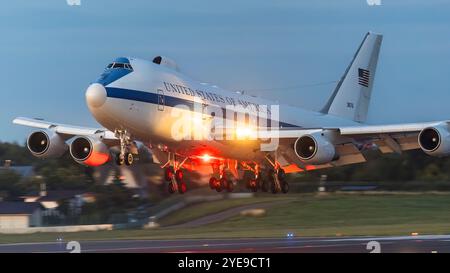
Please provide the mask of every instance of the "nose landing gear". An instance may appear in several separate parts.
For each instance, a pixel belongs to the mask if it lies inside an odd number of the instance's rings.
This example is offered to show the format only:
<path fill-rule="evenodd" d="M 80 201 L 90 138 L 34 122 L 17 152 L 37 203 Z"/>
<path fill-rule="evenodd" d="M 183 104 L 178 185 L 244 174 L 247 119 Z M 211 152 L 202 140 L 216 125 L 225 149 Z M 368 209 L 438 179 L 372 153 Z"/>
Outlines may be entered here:
<path fill-rule="evenodd" d="M 134 162 L 134 155 L 132 153 L 126 152 L 128 153 L 124 153 L 124 155 L 121 155 L 120 152 L 116 158 L 116 164 L 120 166 L 123 165 L 131 166 Z"/>
<path fill-rule="evenodd" d="M 135 158 L 134 154 L 129 151 L 131 151 L 132 143 L 131 138 L 127 131 L 125 130 L 116 130 L 115 132 L 115 136 L 119 139 L 120 143 L 120 151 L 118 155 L 116 157 L 116 164 L 120 166 L 123 165 L 131 166 L 134 162 Z"/>

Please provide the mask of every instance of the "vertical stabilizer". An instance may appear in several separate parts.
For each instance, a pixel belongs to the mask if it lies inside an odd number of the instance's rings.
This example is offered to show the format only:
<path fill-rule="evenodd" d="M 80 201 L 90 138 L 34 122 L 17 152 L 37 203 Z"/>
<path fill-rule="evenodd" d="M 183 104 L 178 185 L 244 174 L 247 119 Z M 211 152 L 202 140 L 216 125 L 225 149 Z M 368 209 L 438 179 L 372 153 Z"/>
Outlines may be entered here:
<path fill-rule="evenodd" d="M 379 53 L 382 41 L 382 35 L 369 32 L 365 36 L 362 42 L 329 100 L 321 112 L 360 122 L 364 122 L 366 119 L 373 86 Z"/>

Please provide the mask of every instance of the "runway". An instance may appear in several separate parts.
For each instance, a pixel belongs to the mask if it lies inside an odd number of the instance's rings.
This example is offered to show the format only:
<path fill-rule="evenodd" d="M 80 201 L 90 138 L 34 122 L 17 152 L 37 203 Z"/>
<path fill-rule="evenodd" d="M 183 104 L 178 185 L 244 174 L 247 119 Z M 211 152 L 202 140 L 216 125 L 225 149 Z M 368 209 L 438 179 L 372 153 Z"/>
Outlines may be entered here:
<path fill-rule="evenodd" d="M 80 241 L 80 252 L 86 252 L 109 253 L 113 252 L 125 253 L 129 252 L 134 253 L 236 253 L 244 252 L 249 253 L 369 253 L 374 249 L 368 246 L 369 241 L 378 250 L 383 253 L 410 252 L 433 253 L 450 252 L 450 235 L 428 236 L 376 237 L 350 237 L 328 238 L 269 238 L 247 239 L 200 239 L 178 240 L 136 240 Z M 67 252 L 67 242 L 49 242 L 47 243 L 32 243 L 0 244 L 0 253 L 25 253 L 54 252 L 58 253 Z"/>

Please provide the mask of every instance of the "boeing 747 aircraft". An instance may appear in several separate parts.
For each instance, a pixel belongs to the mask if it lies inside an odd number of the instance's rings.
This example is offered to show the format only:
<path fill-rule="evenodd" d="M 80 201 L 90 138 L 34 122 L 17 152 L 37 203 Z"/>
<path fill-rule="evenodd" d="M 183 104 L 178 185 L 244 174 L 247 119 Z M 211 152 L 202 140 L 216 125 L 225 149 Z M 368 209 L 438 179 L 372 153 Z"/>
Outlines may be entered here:
<path fill-rule="evenodd" d="M 27 147 L 33 155 L 41 158 L 58 157 L 69 151 L 75 162 L 89 166 L 99 166 L 113 161 L 120 165 L 131 165 L 137 157 L 137 143 L 142 143 L 151 149 L 154 158 L 164 169 L 169 192 L 184 193 L 187 188 L 183 176 L 183 169 L 194 169 L 205 164 L 211 167 L 210 188 L 217 191 L 233 191 L 234 181 L 242 178 L 244 172 L 253 173 L 245 182 L 250 191 L 257 190 L 288 193 L 289 186 L 285 178 L 287 173 L 308 171 L 366 161 L 361 151 L 365 149 L 378 149 L 383 153 L 401 152 L 405 150 L 420 149 L 432 156 L 450 155 L 450 142 L 449 121 L 382 125 L 370 125 L 365 123 L 372 91 L 382 38 L 379 34 L 367 33 L 329 99 L 320 112 L 314 112 L 235 92 L 227 91 L 215 86 L 195 81 L 181 73 L 176 63 L 169 58 L 158 56 L 151 61 L 128 57 L 121 57 L 108 64 L 101 77 L 86 89 L 87 106 L 94 117 L 104 128 L 86 128 L 21 117 L 14 119 L 14 123 L 39 129 L 30 134 L 27 140 Z"/>

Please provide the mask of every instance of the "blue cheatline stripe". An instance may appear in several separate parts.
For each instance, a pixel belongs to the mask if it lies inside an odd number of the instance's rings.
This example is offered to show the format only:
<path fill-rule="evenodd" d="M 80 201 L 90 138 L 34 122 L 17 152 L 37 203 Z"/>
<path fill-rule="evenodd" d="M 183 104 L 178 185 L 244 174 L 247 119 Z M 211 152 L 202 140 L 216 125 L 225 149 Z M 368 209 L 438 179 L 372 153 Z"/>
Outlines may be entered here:
<path fill-rule="evenodd" d="M 158 94 L 149 92 L 127 89 L 111 87 L 106 87 L 107 97 L 114 98 L 136 101 L 144 102 L 158 105 L 159 101 Z M 185 105 L 193 110 L 194 102 L 189 100 L 184 99 L 170 96 L 164 96 L 164 106 L 175 107 L 179 105 Z M 287 127 L 302 128 L 299 126 L 282 122 L 280 120 L 279 125 L 284 128 Z M 269 121 L 269 125 L 276 122 L 273 121 Z M 221 108 L 223 112 L 226 109 Z"/>
<path fill-rule="evenodd" d="M 159 104 L 158 94 L 154 93 L 134 90 L 110 87 L 106 87 L 107 95 L 108 97 L 115 98 L 124 99 L 143 102 L 154 104 Z M 164 96 L 164 106 L 174 107 L 178 105 L 185 105 L 192 109 L 194 105 L 194 102 L 180 98 L 168 96 Z"/>

